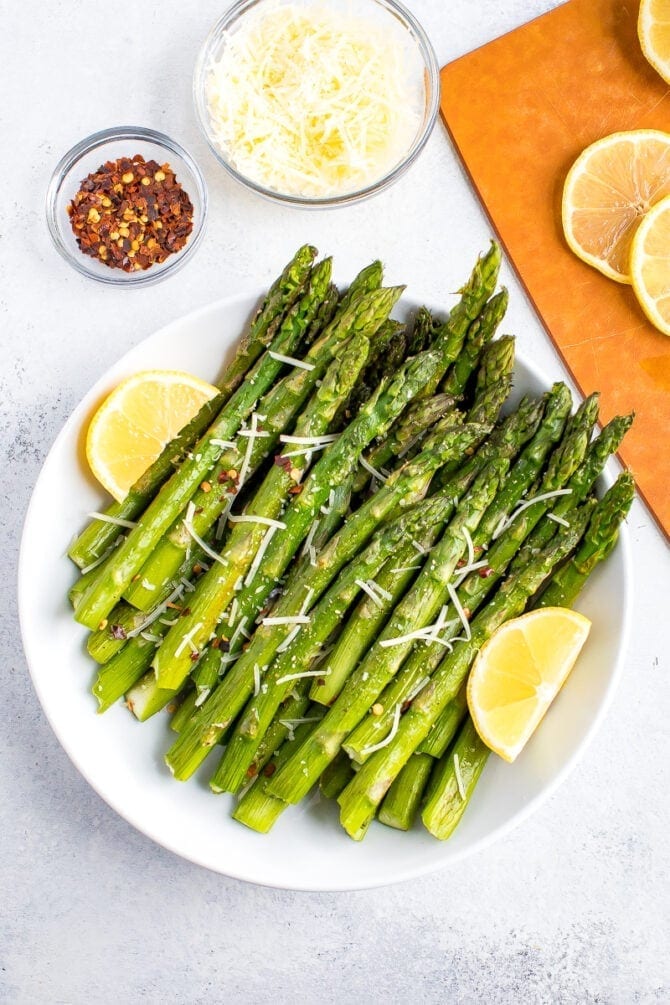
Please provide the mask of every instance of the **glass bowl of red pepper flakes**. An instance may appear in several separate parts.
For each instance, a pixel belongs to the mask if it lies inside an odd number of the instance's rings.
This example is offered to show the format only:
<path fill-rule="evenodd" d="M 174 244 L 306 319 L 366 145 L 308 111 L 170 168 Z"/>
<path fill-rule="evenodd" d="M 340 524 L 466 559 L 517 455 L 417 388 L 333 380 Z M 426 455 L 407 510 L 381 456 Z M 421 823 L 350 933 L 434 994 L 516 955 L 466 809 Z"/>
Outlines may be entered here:
<path fill-rule="evenodd" d="M 57 250 L 79 272 L 102 283 L 118 286 L 144 286 L 160 281 L 183 266 L 193 256 L 203 237 L 207 211 L 207 193 L 204 178 L 196 162 L 182 146 L 164 134 L 147 128 L 123 126 L 100 131 L 81 141 L 64 156 L 54 170 L 47 193 L 46 208 L 48 227 Z"/>

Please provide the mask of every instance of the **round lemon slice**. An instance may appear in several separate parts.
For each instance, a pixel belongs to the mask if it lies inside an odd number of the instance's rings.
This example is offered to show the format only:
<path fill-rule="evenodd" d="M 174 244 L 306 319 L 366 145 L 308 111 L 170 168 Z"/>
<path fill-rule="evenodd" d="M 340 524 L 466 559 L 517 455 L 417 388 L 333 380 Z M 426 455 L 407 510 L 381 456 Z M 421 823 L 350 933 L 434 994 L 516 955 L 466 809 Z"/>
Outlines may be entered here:
<path fill-rule="evenodd" d="M 653 208 L 642 221 L 634 237 L 631 250 L 631 275 L 634 291 L 644 312 L 657 329 L 666 335 L 670 335 L 670 197 L 666 197 Z"/>
<path fill-rule="evenodd" d="M 157 458 L 165 447 L 196 414 L 204 404 L 218 393 L 217 388 L 187 373 L 175 371 L 154 370 L 141 372 L 123 381 L 105 400 L 93 416 L 88 429 L 86 441 L 86 456 L 93 474 L 116 500 L 121 501 L 134 483 Z"/>
<path fill-rule="evenodd" d="M 666 82 L 670 83 L 670 0 L 641 0 L 638 18 L 638 35 L 643 53 L 648 61 L 657 71 Z"/>
<path fill-rule="evenodd" d="M 610 278 L 622 283 L 630 283 L 630 250 L 633 237 L 641 220 L 652 206 L 670 193 L 670 135 L 657 130 L 636 130 L 613 134 L 595 142 L 580 155 L 568 173 L 564 188 L 562 208 L 562 223 L 567 243 L 577 256 Z"/>
<path fill-rule="evenodd" d="M 503 624 L 479 652 L 469 677 L 467 688 L 468 705 L 476 730 L 485 744 L 507 761 L 513 762 L 535 730 L 572 669 L 589 633 L 591 622 L 581 614 L 565 608 L 550 607 L 536 610 Z"/>

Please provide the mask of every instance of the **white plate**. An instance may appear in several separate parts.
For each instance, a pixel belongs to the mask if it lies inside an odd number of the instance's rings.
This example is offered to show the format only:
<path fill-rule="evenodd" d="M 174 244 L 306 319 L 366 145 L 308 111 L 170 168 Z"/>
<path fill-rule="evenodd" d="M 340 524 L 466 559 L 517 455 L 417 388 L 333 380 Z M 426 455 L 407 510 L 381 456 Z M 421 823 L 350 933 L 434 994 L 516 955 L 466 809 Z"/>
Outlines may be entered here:
<path fill-rule="evenodd" d="M 408 879 L 452 863 L 486 846 L 536 809 L 565 777 L 581 755 L 604 714 L 620 672 L 627 639 L 630 602 L 630 558 L 626 531 L 606 564 L 597 570 L 579 600 L 578 609 L 593 620 L 593 630 L 577 667 L 534 739 L 513 766 L 492 756 L 461 824 L 449 842 L 439 843 L 418 825 L 409 835 L 375 824 L 361 844 L 352 842 L 338 826 L 336 805 L 313 799 L 286 812 L 268 836 L 256 835 L 230 818 L 231 797 L 212 795 L 206 785 L 216 756 L 204 764 L 198 777 L 185 784 L 175 783 L 161 759 L 173 737 L 165 714 L 139 725 L 120 703 L 100 717 L 89 690 L 95 670 L 85 651 L 85 630 L 74 622 L 66 594 L 77 575 L 65 555 L 73 535 L 86 523 L 85 514 L 105 504 L 81 459 L 82 431 L 95 404 L 124 377 L 144 368 L 187 369 L 207 380 L 215 380 L 223 359 L 241 333 L 257 300 L 247 295 L 211 305 L 163 328 L 128 353 L 97 383 L 73 413 L 53 445 L 36 484 L 24 526 L 19 567 L 19 608 L 24 645 L 35 688 L 49 721 L 70 758 L 96 791 L 124 818 L 155 841 L 187 859 L 231 877 L 282 888 L 325 891 L 372 887 Z M 542 392 L 552 381 L 521 360 L 517 364 L 514 397 Z M 421 303 L 405 297 L 407 310 Z M 611 484 L 614 466 L 601 485 Z"/>

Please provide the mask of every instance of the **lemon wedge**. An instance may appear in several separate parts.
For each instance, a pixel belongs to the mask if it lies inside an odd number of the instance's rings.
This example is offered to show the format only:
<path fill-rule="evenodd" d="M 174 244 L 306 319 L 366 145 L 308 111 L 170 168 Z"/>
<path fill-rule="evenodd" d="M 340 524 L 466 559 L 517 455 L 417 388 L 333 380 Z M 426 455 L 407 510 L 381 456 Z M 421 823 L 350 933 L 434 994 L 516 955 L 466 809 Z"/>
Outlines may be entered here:
<path fill-rule="evenodd" d="M 507 761 L 514 761 L 535 730 L 572 669 L 589 633 L 591 622 L 581 614 L 565 608 L 548 607 L 525 614 L 502 625 L 479 652 L 469 677 L 467 688 L 468 707 L 477 732 L 485 744 Z"/>
<path fill-rule="evenodd" d="M 86 442 L 86 456 L 92 472 L 98 480 L 117 501 L 121 501 L 134 483 L 157 458 L 165 447 L 196 414 L 204 404 L 218 393 L 217 388 L 190 374 L 177 371 L 154 370 L 140 372 L 123 381 L 104 401 L 94 415 L 88 428 Z"/>

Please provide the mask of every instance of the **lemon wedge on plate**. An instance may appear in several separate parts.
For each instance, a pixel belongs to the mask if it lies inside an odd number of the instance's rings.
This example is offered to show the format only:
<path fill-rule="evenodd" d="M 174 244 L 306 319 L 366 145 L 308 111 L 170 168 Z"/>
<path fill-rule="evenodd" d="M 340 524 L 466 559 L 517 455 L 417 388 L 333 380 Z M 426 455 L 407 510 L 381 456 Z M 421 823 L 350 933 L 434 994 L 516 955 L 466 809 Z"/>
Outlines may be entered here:
<path fill-rule="evenodd" d="M 657 71 L 666 82 L 670 83 L 670 0 L 641 0 L 638 18 L 638 35 L 643 53 L 648 61 Z"/>
<path fill-rule="evenodd" d="M 565 608 L 548 607 L 525 614 L 502 625 L 479 652 L 469 677 L 467 688 L 468 707 L 476 730 L 485 744 L 507 761 L 514 761 L 535 730 L 572 669 L 589 633 L 591 622 L 581 614 Z"/>
<path fill-rule="evenodd" d="M 569 171 L 564 188 L 562 208 L 562 223 L 567 243 L 577 256 L 609 277 L 622 283 L 630 283 L 630 254 L 633 237 L 641 220 L 652 206 L 670 193 L 670 135 L 660 131 L 646 129 L 616 133 L 599 140 L 584 150 Z"/>
<path fill-rule="evenodd" d="M 218 393 L 217 388 L 190 374 L 177 371 L 154 370 L 141 372 L 124 380 L 104 401 L 93 416 L 88 429 L 86 441 L 86 456 L 92 472 L 98 480 L 117 501 L 121 501 L 134 483 L 157 458 L 165 447 L 198 412 L 203 405 Z"/>

